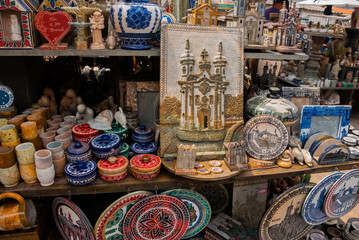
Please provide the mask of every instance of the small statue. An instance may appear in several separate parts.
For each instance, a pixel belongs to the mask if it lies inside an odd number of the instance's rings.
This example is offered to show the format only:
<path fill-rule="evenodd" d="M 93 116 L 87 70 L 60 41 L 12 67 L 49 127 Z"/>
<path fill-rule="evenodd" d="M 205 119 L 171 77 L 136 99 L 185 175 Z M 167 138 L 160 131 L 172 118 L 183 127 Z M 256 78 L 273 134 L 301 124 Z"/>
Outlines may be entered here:
<path fill-rule="evenodd" d="M 232 142 L 224 144 L 225 154 L 225 158 L 224 160 L 226 161 L 227 165 L 231 171 L 236 171 L 248 168 L 246 154 L 244 141 L 239 142 L 241 143 L 236 142 Z"/>
<path fill-rule="evenodd" d="M 64 96 L 62 98 L 60 104 L 60 113 L 63 114 L 67 112 L 70 113 L 67 115 L 73 115 L 75 114 L 77 109 L 76 98 L 77 97 L 76 94 L 75 90 L 71 89 L 67 89 Z"/>
<path fill-rule="evenodd" d="M 333 65 L 332 69 L 330 73 L 330 77 L 328 77 L 332 80 L 338 80 L 338 75 L 341 69 L 340 65 L 339 64 L 339 60 L 338 58 L 335 62 L 334 67 Z"/>
<path fill-rule="evenodd" d="M 13 41 L 22 41 L 21 26 L 19 20 L 16 15 L 12 14 L 10 16 L 10 23 L 11 21 L 10 30 L 10 40 Z"/>
<path fill-rule="evenodd" d="M 113 31 L 111 31 L 106 40 L 106 42 L 108 46 L 108 48 L 112 50 L 113 49 L 115 48 L 117 44 L 117 40 L 116 36 L 115 36 Z"/>
<path fill-rule="evenodd" d="M 116 112 L 114 118 L 115 116 L 116 124 L 120 124 L 122 127 L 122 128 L 126 129 L 127 127 L 127 122 L 125 114 L 123 112 L 121 107 L 119 107 L 119 111 Z"/>
<path fill-rule="evenodd" d="M 79 104 L 77 107 L 76 120 L 84 120 L 86 122 L 94 118 L 94 113 L 92 109 L 88 107 L 87 108 L 85 104 Z"/>
<path fill-rule="evenodd" d="M 88 124 L 89 122 L 91 128 L 99 130 L 108 130 L 112 129 L 113 113 L 109 110 L 104 110 L 95 118 L 88 121 Z"/>
<path fill-rule="evenodd" d="M 52 115 L 56 115 L 57 113 L 57 106 L 54 91 L 50 88 L 45 88 L 43 92 L 43 94 L 39 100 L 38 99 L 38 104 L 43 107 L 49 107 L 51 116 Z"/>
<path fill-rule="evenodd" d="M 104 18 L 99 10 L 93 13 L 93 14 L 89 19 L 92 24 L 90 27 L 93 31 L 92 32 L 93 43 L 91 45 L 91 49 L 105 49 L 105 45 L 103 44 L 102 31 L 105 27 L 104 24 Z"/>

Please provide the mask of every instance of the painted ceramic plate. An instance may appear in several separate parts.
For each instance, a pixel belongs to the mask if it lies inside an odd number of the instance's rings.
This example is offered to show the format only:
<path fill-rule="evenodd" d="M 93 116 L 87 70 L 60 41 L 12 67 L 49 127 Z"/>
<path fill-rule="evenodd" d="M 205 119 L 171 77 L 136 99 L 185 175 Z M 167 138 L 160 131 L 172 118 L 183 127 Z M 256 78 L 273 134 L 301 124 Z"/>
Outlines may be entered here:
<path fill-rule="evenodd" d="M 307 224 L 302 218 L 301 209 L 307 195 L 315 185 L 314 183 L 307 183 L 303 184 L 297 185 L 289 189 L 279 196 L 276 200 L 270 207 L 265 214 L 261 221 L 259 229 L 259 235 L 260 239 L 271 240 L 285 239 L 286 240 L 298 240 L 305 236 L 310 231 L 313 226 Z"/>
<path fill-rule="evenodd" d="M 344 173 L 340 172 L 336 172 L 324 178 L 319 182 L 315 185 L 306 198 L 302 208 L 302 216 L 304 220 L 307 224 L 314 225 L 318 225 L 327 221 L 330 219 L 324 214 L 323 208 L 325 197 L 328 192 L 333 185 Z"/>
<path fill-rule="evenodd" d="M 260 115 L 251 118 L 246 124 L 244 128 L 244 132 L 246 149 L 247 153 L 253 157 L 257 159 L 265 160 L 269 160 L 273 159 L 277 157 L 284 152 L 287 147 L 289 139 L 289 135 L 286 127 L 281 120 L 277 118 L 270 115 Z"/>
<path fill-rule="evenodd" d="M 0 108 L 7 108 L 11 106 L 14 102 L 14 95 L 12 91 L 9 87 L 2 85 L 0 85 Z"/>
<path fill-rule="evenodd" d="M 177 240 L 184 236 L 188 229 L 190 222 L 190 214 L 185 203 L 178 199 L 177 198 L 165 195 L 153 195 L 145 198 L 137 202 L 127 213 L 123 222 L 123 231 L 124 239 L 131 240 L 143 240 L 156 239 Z"/>
<path fill-rule="evenodd" d="M 220 184 L 219 185 L 199 186 L 190 189 L 201 194 L 202 195 L 209 201 L 212 211 L 213 214 L 217 214 L 225 210 L 227 207 L 229 203 L 230 199 L 228 191 L 224 185 Z"/>
<path fill-rule="evenodd" d="M 345 174 L 332 186 L 327 195 L 324 202 L 324 211 L 326 215 L 330 218 L 339 218 L 343 216 L 352 210 L 359 202 L 359 170 L 355 169 Z"/>
<path fill-rule="evenodd" d="M 305 143 L 304 148 L 305 150 L 309 150 L 312 144 L 319 138 L 323 136 L 330 135 L 326 132 L 319 132 L 312 134 L 307 140 Z"/>
<path fill-rule="evenodd" d="M 95 227 L 95 232 L 96 240 L 101 240 L 123 239 L 123 233 L 122 228 L 123 220 L 126 214 L 131 207 L 138 201 L 144 198 L 153 194 L 153 193 L 145 191 L 138 191 L 126 195 L 120 198 L 107 207 L 107 208 L 101 215 L 97 221 Z"/>
<path fill-rule="evenodd" d="M 211 218 L 211 208 L 209 203 L 206 198 L 202 195 L 194 191 L 185 189 L 177 189 L 173 190 L 170 190 L 162 193 L 163 195 L 167 195 L 178 198 L 185 203 L 189 211 L 190 215 L 190 222 L 189 227 L 185 235 L 182 237 L 183 239 L 193 237 L 204 229 L 208 224 Z"/>
<path fill-rule="evenodd" d="M 57 226 L 62 236 L 66 240 L 70 240 L 74 239 L 83 240 L 95 240 L 92 227 L 89 221 L 83 212 L 73 202 L 66 198 L 60 197 L 56 197 L 53 202 L 52 207 L 53 215 Z"/>

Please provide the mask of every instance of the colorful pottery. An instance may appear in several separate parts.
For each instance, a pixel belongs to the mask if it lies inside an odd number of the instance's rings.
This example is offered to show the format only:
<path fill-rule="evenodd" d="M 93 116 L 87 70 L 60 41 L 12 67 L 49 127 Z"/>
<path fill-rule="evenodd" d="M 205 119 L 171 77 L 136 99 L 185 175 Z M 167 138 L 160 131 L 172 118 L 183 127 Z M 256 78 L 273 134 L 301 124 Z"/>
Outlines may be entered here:
<path fill-rule="evenodd" d="M 32 121 L 36 123 L 38 134 L 41 134 L 43 131 L 44 130 L 43 119 L 41 115 L 33 114 L 27 116 L 27 121 Z"/>
<path fill-rule="evenodd" d="M 350 212 L 359 202 L 359 196 L 358 192 L 359 186 L 359 170 L 355 169 L 345 174 L 338 180 L 334 184 L 330 189 L 328 193 L 325 198 L 324 205 L 324 211 L 326 215 L 330 218 L 339 218 Z"/>
<path fill-rule="evenodd" d="M 209 165 L 212 167 L 221 167 L 222 165 L 223 164 L 219 161 L 214 160 L 210 161 L 209 160 Z"/>
<path fill-rule="evenodd" d="M 132 152 L 136 155 L 141 154 L 156 154 L 157 149 L 158 147 L 156 143 L 154 142 L 140 143 L 134 142 L 136 143 L 131 144 L 130 148 Z"/>
<path fill-rule="evenodd" d="M 58 197 L 54 199 L 52 206 L 52 212 L 57 226 L 63 238 L 66 240 L 78 239 L 79 240 L 95 240 L 92 227 L 89 221 L 84 213 L 72 202 L 68 198 Z"/>
<path fill-rule="evenodd" d="M 219 185 L 201 186 L 191 188 L 191 190 L 197 192 L 205 197 L 209 202 L 212 210 L 212 214 L 217 214 L 225 210 L 229 204 L 230 198 L 228 191 L 224 185 L 220 184 Z"/>
<path fill-rule="evenodd" d="M 91 147 L 92 147 L 94 152 L 110 152 L 121 147 L 121 140 L 119 136 L 115 134 L 109 133 L 104 133 L 106 134 L 101 134 L 101 135 L 94 138 L 91 142 Z"/>
<path fill-rule="evenodd" d="M 63 146 L 64 150 L 68 150 L 67 149 L 70 145 L 72 141 L 71 140 L 71 136 L 70 136 L 66 134 L 60 134 L 62 135 L 58 135 L 55 137 L 55 141 L 59 141 L 63 143 Z"/>
<path fill-rule="evenodd" d="M 127 168 L 129 164 L 129 162 L 127 158 L 119 156 L 120 157 L 111 157 L 107 160 L 100 160 L 97 164 L 100 178 L 106 181 L 118 181 L 124 179 L 127 175 Z"/>
<path fill-rule="evenodd" d="M 52 152 L 52 154 L 53 160 L 57 160 L 61 159 L 65 156 L 64 153 L 63 143 L 59 141 L 55 141 L 48 144 L 47 144 L 46 148 Z"/>
<path fill-rule="evenodd" d="M 40 138 L 42 142 L 42 145 L 45 149 L 47 145 L 47 144 L 55 140 L 55 138 L 56 134 L 52 132 L 45 132 L 40 134 Z"/>
<path fill-rule="evenodd" d="M 157 156 L 149 154 L 143 154 L 135 156 L 130 160 L 130 164 L 131 168 L 137 172 L 146 173 L 152 172 L 157 170 L 160 169 L 161 165 L 161 159 Z"/>
<path fill-rule="evenodd" d="M 150 41 L 155 35 L 155 33 L 159 31 L 161 16 L 161 11 L 158 5 L 156 4 L 149 3 L 149 0 L 131 0 L 124 2 L 118 2 L 113 5 L 110 11 L 110 19 L 113 26 L 121 39 L 121 47 L 125 49 L 140 50 L 151 49 Z"/>
<path fill-rule="evenodd" d="M 86 123 L 85 124 L 81 124 L 77 125 L 72 128 L 73 137 L 75 142 L 85 142 L 89 143 L 93 138 L 99 135 L 99 130 L 94 129 L 90 128 L 90 125 Z"/>
<path fill-rule="evenodd" d="M 35 162 L 35 153 L 36 151 L 34 145 L 31 143 L 22 143 L 15 148 L 17 159 L 19 163 L 20 164 L 24 165 L 29 164 L 34 164 Z"/>
<path fill-rule="evenodd" d="M 205 167 L 204 166 L 204 164 L 200 162 L 195 162 L 195 167 L 196 169 L 201 168 Z"/>
<path fill-rule="evenodd" d="M 211 167 L 210 170 L 212 173 L 218 174 L 223 172 L 224 171 L 223 168 L 217 167 Z"/>
<path fill-rule="evenodd" d="M 14 164 L 15 166 L 16 161 L 14 152 L 14 148 L 9 146 L 0 146 L 0 168 L 8 168 L 13 166 Z"/>
<path fill-rule="evenodd" d="M 174 17 L 171 13 L 167 13 L 166 11 L 164 12 L 162 12 L 161 23 L 162 24 L 176 23 L 177 21 L 175 17 L 175 15 Z M 156 34 L 156 38 L 159 42 L 161 40 L 161 36 L 160 31 Z"/>
<path fill-rule="evenodd" d="M 53 184 L 54 183 L 55 173 L 55 169 L 53 164 L 48 168 L 44 169 L 40 169 L 36 167 L 36 174 L 39 181 L 42 187 L 43 186 L 49 186 Z"/>
<path fill-rule="evenodd" d="M 2 143 L 11 143 L 17 141 L 19 138 L 15 125 L 5 125 L 0 128 L 0 138 Z"/>
<path fill-rule="evenodd" d="M 0 105 L 0 109 L 3 109 L 8 108 L 13 105 L 14 101 L 14 95 L 12 90 L 8 87 L 4 85 L 0 85 L 0 97 L 2 101 L 1 101 Z M 15 1 L 14 4 L 15 6 Z M 2 41 L 0 42 L 3 43 Z M 2 40 L 2 38 L 0 39 Z"/>
<path fill-rule="evenodd" d="M 301 239 L 310 231 L 313 226 L 307 224 L 303 219 L 301 213 L 301 208 L 305 200 L 307 195 L 311 190 L 315 184 L 311 183 L 303 183 L 295 186 L 289 189 L 282 194 L 276 198 L 275 202 L 271 205 L 263 217 L 260 224 L 259 229 L 259 235 L 260 239 L 273 240 L 282 239 L 286 239 L 297 240 Z"/>
<path fill-rule="evenodd" d="M 36 168 L 42 169 L 46 169 L 51 167 L 52 163 L 52 155 L 51 151 L 47 150 L 48 149 L 44 149 L 35 152 L 35 162 Z"/>
<path fill-rule="evenodd" d="M 160 172 L 160 169 L 149 172 L 143 173 L 145 172 L 139 172 L 133 169 L 132 168 L 131 172 L 134 177 L 138 179 L 144 180 L 148 180 L 154 178 L 158 176 Z"/>
<path fill-rule="evenodd" d="M 64 171 L 66 176 L 69 183 L 75 185 L 85 185 L 90 183 L 94 181 L 96 177 L 97 171 L 97 164 L 93 161 L 91 160 L 86 162 L 72 163 L 68 163 L 65 167 Z"/>
<path fill-rule="evenodd" d="M 121 156 L 128 158 L 129 154 L 130 147 L 127 143 L 123 143 L 122 146 L 121 150 L 120 155 Z"/>
<path fill-rule="evenodd" d="M 34 162 L 33 164 L 29 164 L 25 165 L 19 164 L 19 169 L 21 178 L 27 183 L 35 183 L 37 181 L 36 168 Z"/>
<path fill-rule="evenodd" d="M 185 203 L 178 199 L 177 198 L 165 195 L 155 195 L 153 196 L 149 196 L 139 201 L 130 208 L 123 221 L 123 231 L 124 239 L 129 240 L 155 239 L 178 240 L 185 235 L 190 223 L 190 214 Z"/>
<path fill-rule="evenodd" d="M 66 156 L 68 161 L 72 163 L 84 162 L 88 161 L 92 159 L 92 151 L 89 144 L 85 142 L 75 142 L 77 143 L 72 143 L 67 149 Z"/>
<path fill-rule="evenodd" d="M 8 192 L 0 194 L 0 200 L 7 198 L 13 200 L 7 201 L 0 206 L 0 217 L 1 215 L 0 224 L 0 231 L 9 231 L 25 229 L 31 227 L 35 224 L 37 214 L 35 206 L 32 200 L 26 200 L 20 195 L 16 193 Z"/>
<path fill-rule="evenodd" d="M 4 187 L 13 187 L 17 185 L 20 179 L 20 176 L 18 167 L 16 163 L 14 165 L 9 168 L 0 168 L 0 183 L 4 185 Z"/>
<path fill-rule="evenodd" d="M 194 191 L 185 189 L 174 189 L 176 190 L 171 190 L 163 192 L 162 195 L 167 195 L 178 198 L 180 200 L 185 203 L 187 207 L 190 214 L 190 222 L 189 227 L 186 233 L 182 238 L 189 238 L 194 236 L 201 232 L 205 228 L 209 222 L 211 218 L 211 208 L 209 203 L 205 197 L 198 193 Z"/>
<path fill-rule="evenodd" d="M 113 128 L 110 130 L 103 131 L 106 133 L 111 133 L 116 134 L 121 137 L 127 134 L 128 132 L 129 127 L 123 128 L 121 125 L 113 123 L 111 126 Z"/>
<path fill-rule="evenodd" d="M 344 173 L 336 172 L 324 178 L 313 187 L 306 198 L 304 203 L 302 207 L 302 215 L 303 219 L 307 224 L 312 225 L 318 225 L 325 222 L 331 219 L 324 214 L 323 208 L 325 197 L 333 185 Z"/>
<path fill-rule="evenodd" d="M 154 135 L 153 131 L 149 128 L 143 125 L 139 126 L 141 127 L 138 127 L 133 131 L 132 136 L 133 141 L 141 143 L 145 143 L 150 142 L 154 140 Z"/>
<path fill-rule="evenodd" d="M 123 220 L 128 210 L 138 201 L 153 194 L 151 192 L 141 191 L 136 192 L 130 193 L 120 198 L 107 207 L 107 208 L 101 215 L 97 221 L 95 227 L 94 232 L 97 240 L 123 239 Z"/>

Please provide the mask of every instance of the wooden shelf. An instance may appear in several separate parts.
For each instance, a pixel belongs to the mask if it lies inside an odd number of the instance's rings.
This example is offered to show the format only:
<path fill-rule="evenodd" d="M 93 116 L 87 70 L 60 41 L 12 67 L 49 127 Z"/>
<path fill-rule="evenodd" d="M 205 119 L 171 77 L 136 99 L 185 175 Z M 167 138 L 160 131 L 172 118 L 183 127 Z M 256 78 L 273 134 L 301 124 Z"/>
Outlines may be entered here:
<path fill-rule="evenodd" d="M 127 192 L 141 190 L 165 189 L 177 187 L 190 187 L 200 185 L 207 185 L 226 184 L 249 180 L 262 179 L 270 179 L 278 177 L 282 177 L 307 173 L 314 173 L 335 171 L 335 167 L 341 170 L 351 169 L 355 165 L 359 166 L 359 161 L 352 161 L 347 163 L 331 165 L 316 165 L 312 168 L 295 164 L 292 168 L 288 169 L 277 167 L 266 169 L 254 169 L 241 173 L 234 178 L 225 180 L 210 182 L 202 182 L 188 179 L 169 173 L 163 167 L 159 176 L 151 180 L 144 181 L 136 179 L 131 176 L 127 176 L 123 181 L 109 183 L 98 178 L 91 184 L 84 186 L 74 186 L 69 184 L 65 177 L 56 178 L 53 186 L 43 187 L 38 182 L 33 184 L 27 184 L 21 181 L 16 187 L 10 188 L 0 187 L 0 193 L 5 192 L 16 192 L 25 197 L 61 196 L 105 193 L 118 192 Z"/>
<path fill-rule="evenodd" d="M 324 90 L 359 90 L 359 87 L 334 87 L 336 88 L 328 87 L 322 87 L 319 89 Z"/>
<path fill-rule="evenodd" d="M 245 52 L 244 55 L 245 58 L 259 59 L 272 60 L 294 60 L 305 61 L 309 59 L 309 56 L 304 53 L 289 54 L 285 54 L 268 50 L 264 52 Z"/>

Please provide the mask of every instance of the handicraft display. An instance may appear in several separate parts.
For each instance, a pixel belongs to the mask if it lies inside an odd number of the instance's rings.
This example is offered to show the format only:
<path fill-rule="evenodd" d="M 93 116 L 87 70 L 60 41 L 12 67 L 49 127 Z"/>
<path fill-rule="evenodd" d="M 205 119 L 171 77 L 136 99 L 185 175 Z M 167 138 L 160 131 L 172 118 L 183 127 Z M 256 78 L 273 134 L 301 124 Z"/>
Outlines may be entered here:
<path fill-rule="evenodd" d="M 219 14 L 218 9 L 217 7 L 213 6 L 212 1 L 213 0 L 206 1 L 202 0 L 198 0 L 195 4 L 194 8 L 188 9 L 187 12 L 187 24 L 195 25 L 210 26 L 217 26 L 217 22 Z"/>
<path fill-rule="evenodd" d="M 315 184 L 311 183 L 304 183 L 291 188 L 280 195 L 270 207 L 264 215 L 260 224 L 259 231 L 259 235 L 260 239 L 267 240 L 287 239 L 294 240 L 298 240 L 305 236 L 309 232 L 313 226 L 307 224 L 303 219 L 301 214 L 302 206 L 308 194 L 311 190 Z"/>

